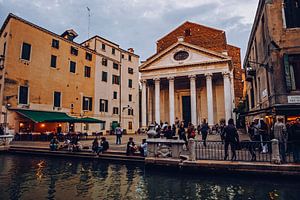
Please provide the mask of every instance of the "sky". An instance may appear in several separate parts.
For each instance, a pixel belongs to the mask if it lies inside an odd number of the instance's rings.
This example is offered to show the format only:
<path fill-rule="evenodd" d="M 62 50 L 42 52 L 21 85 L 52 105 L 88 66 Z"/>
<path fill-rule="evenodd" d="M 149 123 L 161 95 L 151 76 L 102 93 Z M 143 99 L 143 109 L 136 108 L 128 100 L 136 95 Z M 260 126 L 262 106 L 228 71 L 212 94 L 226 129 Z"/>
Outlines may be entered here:
<path fill-rule="evenodd" d="M 88 12 L 87 7 L 90 7 L 90 30 L 89 36 L 98 35 L 119 44 L 121 48 L 126 49 L 133 47 L 136 54 L 140 55 L 141 61 L 146 59 L 155 53 L 156 41 L 169 32 L 186 21 L 190 21 L 223 30 L 225 30 L 228 43 L 240 47 L 242 52 L 242 60 L 245 53 L 258 2 L 258 0 L 0 0 L 0 22 L 2 25 L 9 12 L 16 15 L 51 31 L 60 34 L 66 30 L 72 28 L 80 35 L 74 40 L 80 43 L 88 38 Z"/>

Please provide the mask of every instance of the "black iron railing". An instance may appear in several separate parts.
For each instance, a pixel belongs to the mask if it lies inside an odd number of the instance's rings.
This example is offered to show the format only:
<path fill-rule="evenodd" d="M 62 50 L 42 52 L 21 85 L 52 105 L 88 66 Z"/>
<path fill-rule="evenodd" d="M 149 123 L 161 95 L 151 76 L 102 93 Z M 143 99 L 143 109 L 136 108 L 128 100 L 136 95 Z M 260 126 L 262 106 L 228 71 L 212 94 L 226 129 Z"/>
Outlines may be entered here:
<path fill-rule="evenodd" d="M 196 141 L 196 159 L 201 160 L 232 160 L 241 161 L 264 162 L 271 162 L 271 142 L 269 141 L 259 142 L 261 141 L 242 141 L 238 143 L 230 143 L 228 146 L 227 156 L 225 150 L 226 142 L 218 141 L 206 141 L 204 144 L 204 141 Z M 234 150 L 231 150 L 231 145 Z M 235 155 L 234 157 L 234 152 L 235 150 Z"/>

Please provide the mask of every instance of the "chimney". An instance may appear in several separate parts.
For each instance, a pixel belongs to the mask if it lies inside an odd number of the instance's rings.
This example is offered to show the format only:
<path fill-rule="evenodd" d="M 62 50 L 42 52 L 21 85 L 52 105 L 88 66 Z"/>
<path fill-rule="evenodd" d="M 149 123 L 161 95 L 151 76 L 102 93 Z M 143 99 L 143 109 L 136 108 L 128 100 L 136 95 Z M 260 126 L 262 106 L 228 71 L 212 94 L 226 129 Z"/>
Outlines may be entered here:
<path fill-rule="evenodd" d="M 134 49 L 132 48 L 128 48 L 128 52 L 133 53 L 134 53 Z"/>
<path fill-rule="evenodd" d="M 71 41 L 75 40 L 73 39 L 75 38 L 79 35 L 72 29 L 68 29 L 70 30 L 67 30 L 60 36 L 65 37 L 63 38 L 70 40 Z"/>

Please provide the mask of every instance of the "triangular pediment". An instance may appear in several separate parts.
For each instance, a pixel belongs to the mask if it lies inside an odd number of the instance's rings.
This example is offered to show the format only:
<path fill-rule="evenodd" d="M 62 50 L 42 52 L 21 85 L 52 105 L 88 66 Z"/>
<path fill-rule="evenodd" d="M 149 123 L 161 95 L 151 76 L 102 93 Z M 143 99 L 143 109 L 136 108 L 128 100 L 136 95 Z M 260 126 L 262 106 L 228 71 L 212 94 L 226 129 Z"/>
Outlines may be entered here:
<path fill-rule="evenodd" d="M 188 66 L 192 65 L 207 64 L 222 62 L 228 62 L 230 59 L 230 57 L 220 53 L 209 50 L 187 43 L 183 42 L 178 42 L 161 52 L 151 57 L 145 62 L 140 66 L 140 71 L 156 70 L 161 68 L 174 67 Z"/>

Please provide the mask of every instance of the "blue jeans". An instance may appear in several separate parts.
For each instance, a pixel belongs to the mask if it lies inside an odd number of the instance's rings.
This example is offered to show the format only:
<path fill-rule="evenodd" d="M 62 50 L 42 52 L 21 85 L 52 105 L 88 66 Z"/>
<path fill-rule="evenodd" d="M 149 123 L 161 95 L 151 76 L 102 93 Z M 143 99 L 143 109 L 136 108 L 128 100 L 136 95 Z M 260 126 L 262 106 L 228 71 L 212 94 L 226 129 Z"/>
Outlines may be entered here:
<path fill-rule="evenodd" d="M 119 135 L 116 135 L 116 144 L 121 144 L 121 137 L 123 136 Z"/>

